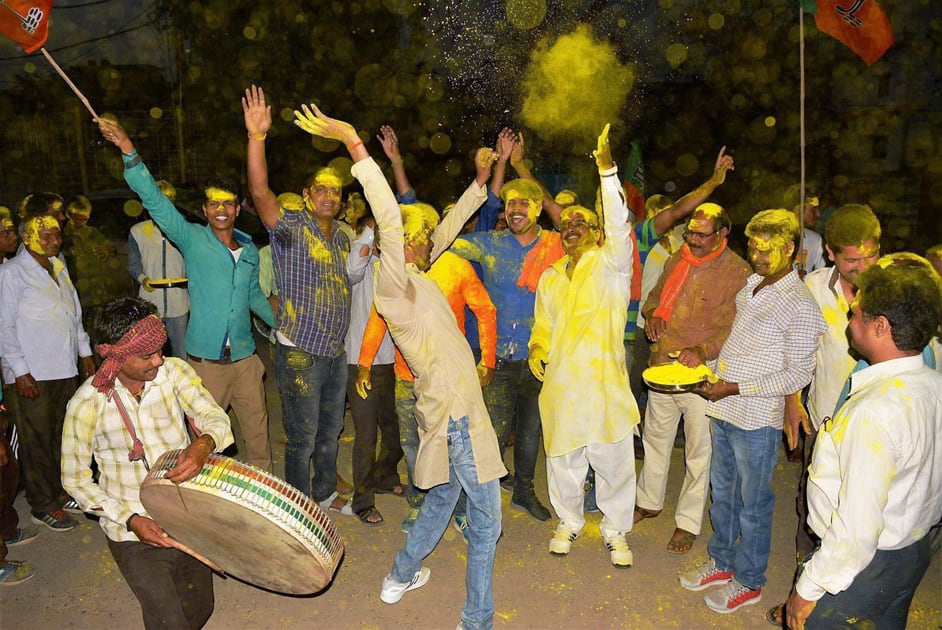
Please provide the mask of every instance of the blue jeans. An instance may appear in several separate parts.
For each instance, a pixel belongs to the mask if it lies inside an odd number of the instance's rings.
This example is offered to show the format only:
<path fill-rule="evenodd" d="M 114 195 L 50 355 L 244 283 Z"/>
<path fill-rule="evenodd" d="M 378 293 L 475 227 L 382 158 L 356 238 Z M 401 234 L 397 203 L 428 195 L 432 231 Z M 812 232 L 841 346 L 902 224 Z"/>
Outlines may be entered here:
<path fill-rule="evenodd" d="M 314 355 L 297 348 L 277 343 L 274 349 L 274 367 L 283 407 L 283 422 L 287 439 L 285 451 L 285 481 L 319 502 L 328 498 L 336 489 L 336 468 L 339 439 L 343 426 L 347 373 L 346 353 L 333 358 Z M 314 470 L 313 480 L 310 474 L 312 459 Z"/>
<path fill-rule="evenodd" d="M 536 463 L 541 439 L 541 422 L 538 400 L 542 384 L 531 374 L 527 360 L 498 359 L 492 383 L 483 388 L 483 397 L 503 454 L 511 429 L 515 429 L 514 458 L 514 495 L 532 491 Z"/>
<path fill-rule="evenodd" d="M 766 581 L 765 573 L 770 551 L 774 501 L 775 497 L 771 486 L 772 474 L 776 464 L 782 430 L 772 427 L 749 430 L 740 429 L 727 422 L 711 418 L 712 436 L 712 462 L 710 472 L 712 491 L 712 502 L 710 516 L 714 533 L 708 544 L 708 555 L 715 560 L 718 569 L 735 571 L 737 582 L 752 589 L 762 588 Z"/>
<path fill-rule="evenodd" d="M 426 495 L 419 516 L 407 538 L 406 544 L 396 555 L 391 575 L 394 580 L 407 583 L 421 567 L 422 560 L 434 550 L 448 525 L 462 489 L 467 493 L 469 535 L 466 575 L 466 600 L 460 617 L 465 629 L 492 629 L 494 609 L 492 586 L 492 575 L 496 545 L 501 533 L 501 508 L 499 484 L 496 479 L 483 484 L 479 484 L 468 428 L 468 417 L 456 420 L 450 418 L 448 428 L 449 482 L 431 488 Z"/>

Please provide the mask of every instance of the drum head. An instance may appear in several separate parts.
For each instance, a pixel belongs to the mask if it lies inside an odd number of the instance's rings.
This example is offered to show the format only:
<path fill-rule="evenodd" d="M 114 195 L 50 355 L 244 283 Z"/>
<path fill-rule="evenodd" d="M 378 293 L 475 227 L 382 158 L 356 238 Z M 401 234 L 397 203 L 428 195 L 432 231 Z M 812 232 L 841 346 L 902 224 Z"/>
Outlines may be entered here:
<path fill-rule="evenodd" d="M 216 564 L 227 573 L 259 587 L 282 593 L 301 595 L 316 593 L 329 584 L 342 556 L 343 548 L 339 535 L 330 519 L 312 501 L 313 510 L 308 514 L 299 514 L 298 510 L 286 503 L 283 517 L 278 516 L 279 507 L 259 506 L 259 500 L 243 490 L 246 499 L 233 498 L 214 490 L 173 483 L 163 479 L 147 479 L 141 488 L 140 498 L 148 513 L 168 534 Z M 319 549 L 293 531 L 300 529 L 299 518 L 305 521 L 317 540 Z"/>

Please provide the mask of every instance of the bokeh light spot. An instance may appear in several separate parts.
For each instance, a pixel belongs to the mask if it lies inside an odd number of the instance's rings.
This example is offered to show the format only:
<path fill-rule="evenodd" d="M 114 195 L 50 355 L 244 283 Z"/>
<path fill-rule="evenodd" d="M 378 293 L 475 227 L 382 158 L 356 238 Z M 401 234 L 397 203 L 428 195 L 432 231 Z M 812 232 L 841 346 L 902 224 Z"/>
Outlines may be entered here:
<path fill-rule="evenodd" d="M 686 177 L 691 176 L 696 173 L 699 167 L 699 161 L 697 157 L 689 152 L 678 156 L 675 165 L 677 172 Z"/>
<path fill-rule="evenodd" d="M 419 3 L 412 0 L 383 0 L 383 6 L 389 11 L 394 14 L 402 16 L 407 16 L 413 13 L 418 6 Z"/>
<path fill-rule="evenodd" d="M 243 30 L 243 35 L 246 39 L 251 40 L 255 40 L 257 36 L 257 32 L 255 28 L 251 26 L 246 26 Z"/>
<path fill-rule="evenodd" d="M 452 145 L 452 140 L 446 133 L 438 132 L 431 137 L 429 141 L 429 148 L 435 153 L 441 155 L 448 153 Z"/>
<path fill-rule="evenodd" d="M 143 211 L 143 207 L 140 201 L 135 199 L 131 199 L 126 201 L 123 206 L 123 210 L 124 214 L 130 217 L 135 218 L 141 215 Z"/>
<path fill-rule="evenodd" d="M 773 116 L 767 116 L 764 121 L 764 124 L 768 127 L 774 127 L 776 124 L 776 118 Z"/>
<path fill-rule="evenodd" d="M 295 119 L 294 113 L 294 109 L 291 107 L 284 107 L 280 110 L 279 114 L 283 121 L 292 123 Z"/>
<path fill-rule="evenodd" d="M 669 45 L 666 51 L 666 58 L 672 67 L 677 67 L 683 63 L 687 58 L 689 52 L 686 45 L 679 43 L 674 43 Z"/>
<path fill-rule="evenodd" d="M 719 13 L 714 13 L 709 16 L 707 22 L 709 27 L 713 30 L 718 30 L 722 29 L 725 23 L 725 16 Z"/>
<path fill-rule="evenodd" d="M 532 30 L 541 24 L 545 18 L 546 10 L 546 4 L 545 0 L 507 0 L 506 7 L 506 14 L 509 22 L 518 30 Z"/>
<path fill-rule="evenodd" d="M 351 184 L 354 179 L 352 175 L 351 170 L 353 163 L 349 157 L 344 156 L 340 156 L 331 160 L 327 165 L 338 172 L 344 186 Z"/>
<path fill-rule="evenodd" d="M 31 62 L 28 62 L 24 63 L 23 68 L 25 72 L 30 74 L 35 73 L 37 68 L 35 64 Z"/>
<path fill-rule="evenodd" d="M 456 177 L 461 175 L 463 168 L 463 164 L 462 160 L 456 158 L 452 158 L 447 160 L 445 166 L 445 170 L 448 175 L 452 177 Z"/>

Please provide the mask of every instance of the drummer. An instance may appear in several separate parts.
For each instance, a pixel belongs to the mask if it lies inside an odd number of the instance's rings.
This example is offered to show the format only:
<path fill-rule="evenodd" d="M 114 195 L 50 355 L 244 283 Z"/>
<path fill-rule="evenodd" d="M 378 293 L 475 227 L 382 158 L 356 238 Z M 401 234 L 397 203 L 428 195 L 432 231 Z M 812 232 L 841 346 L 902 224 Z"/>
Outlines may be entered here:
<path fill-rule="evenodd" d="M 183 359 L 163 358 L 161 350 L 168 336 L 153 304 L 136 297 L 122 297 L 109 302 L 99 312 L 94 325 L 95 338 L 101 342 L 96 348 L 103 361 L 96 374 L 81 385 L 67 406 L 62 439 L 62 485 L 85 512 L 96 516 L 107 537 L 109 548 L 118 566 L 141 605 L 145 628 L 197 628 L 204 625 L 214 610 L 212 574 L 208 567 L 174 547 L 168 534 L 148 516 L 138 497 L 150 463 L 168 450 L 185 449 L 165 478 L 178 483 L 197 475 L 210 452 L 222 450 L 234 442 L 228 418 Z M 192 442 L 188 439 L 185 413 L 201 435 Z M 92 458 L 97 462 L 99 478 L 96 484 L 91 467 Z"/>

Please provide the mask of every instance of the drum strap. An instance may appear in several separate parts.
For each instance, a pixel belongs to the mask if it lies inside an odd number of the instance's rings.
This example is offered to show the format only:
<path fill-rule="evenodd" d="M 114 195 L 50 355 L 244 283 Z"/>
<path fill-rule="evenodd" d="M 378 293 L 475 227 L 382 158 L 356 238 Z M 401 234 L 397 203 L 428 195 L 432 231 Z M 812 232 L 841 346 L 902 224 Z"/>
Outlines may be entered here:
<path fill-rule="evenodd" d="M 119 396 L 117 396 L 113 388 L 109 394 L 109 399 L 114 402 L 122 418 L 124 424 L 132 440 L 132 447 L 128 455 L 129 461 L 135 461 L 142 460 L 145 467 L 145 470 L 149 472 L 150 468 L 147 460 L 143 445 L 138 437 L 128 414 Z"/>

